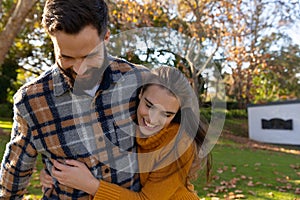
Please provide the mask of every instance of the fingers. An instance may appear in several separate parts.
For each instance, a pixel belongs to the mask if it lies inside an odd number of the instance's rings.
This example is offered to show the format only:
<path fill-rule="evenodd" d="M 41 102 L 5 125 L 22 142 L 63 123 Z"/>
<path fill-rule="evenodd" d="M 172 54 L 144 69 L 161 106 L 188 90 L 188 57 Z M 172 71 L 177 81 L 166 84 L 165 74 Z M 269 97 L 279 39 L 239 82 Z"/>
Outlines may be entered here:
<path fill-rule="evenodd" d="M 69 160 L 71 164 L 67 163 L 65 160 L 66 164 L 63 164 L 55 160 L 53 162 L 52 174 L 54 178 L 55 177 L 60 183 L 65 181 L 65 179 L 67 179 L 70 174 L 75 173 L 73 172 L 77 167 L 78 169 L 77 165 L 80 165 L 80 162 Z"/>
<path fill-rule="evenodd" d="M 78 167 L 82 167 L 84 164 L 81 162 L 74 160 L 67 160 L 65 161 L 67 165 Z"/>
<path fill-rule="evenodd" d="M 43 187 L 48 188 L 52 188 L 54 183 L 52 177 L 47 173 L 45 169 L 43 169 L 42 171 L 41 169 L 40 176 L 40 181 Z"/>
<path fill-rule="evenodd" d="M 55 168 L 61 171 L 67 170 L 67 167 L 69 166 L 59 163 L 61 162 L 57 162 L 59 161 L 54 160 L 53 164 Z"/>
<path fill-rule="evenodd" d="M 67 170 L 67 167 L 69 167 L 56 161 L 53 162 L 52 172 L 52 176 L 58 180 L 60 183 L 64 178 L 64 172 L 68 171 Z"/>

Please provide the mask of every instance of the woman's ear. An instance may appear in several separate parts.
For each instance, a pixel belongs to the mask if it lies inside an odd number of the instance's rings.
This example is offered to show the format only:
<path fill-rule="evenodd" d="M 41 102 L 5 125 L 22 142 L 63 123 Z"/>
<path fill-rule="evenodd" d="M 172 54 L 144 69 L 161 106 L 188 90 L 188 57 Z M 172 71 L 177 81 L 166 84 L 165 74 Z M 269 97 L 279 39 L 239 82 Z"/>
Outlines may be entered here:
<path fill-rule="evenodd" d="M 138 97 L 140 101 L 141 98 L 143 93 L 143 89 L 140 89 Z"/>

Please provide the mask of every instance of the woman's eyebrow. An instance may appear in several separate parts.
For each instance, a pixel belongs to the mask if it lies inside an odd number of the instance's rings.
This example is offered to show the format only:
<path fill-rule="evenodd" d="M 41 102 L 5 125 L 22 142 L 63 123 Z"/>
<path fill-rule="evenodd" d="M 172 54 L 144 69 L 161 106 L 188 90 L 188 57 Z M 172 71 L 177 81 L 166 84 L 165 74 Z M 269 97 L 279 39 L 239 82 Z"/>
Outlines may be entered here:
<path fill-rule="evenodd" d="M 146 102 L 152 106 L 155 106 L 150 100 L 145 97 L 146 98 L 144 98 Z M 164 111 L 165 114 L 169 114 L 174 115 L 176 114 L 176 112 L 168 111 Z"/>
<path fill-rule="evenodd" d="M 169 111 L 165 111 L 166 114 L 170 114 L 175 115 L 176 113 Z"/>
<path fill-rule="evenodd" d="M 144 98 L 146 102 L 150 104 L 151 106 L 154 105 L 152 102 L 145 97 L 146 98 Z"/>

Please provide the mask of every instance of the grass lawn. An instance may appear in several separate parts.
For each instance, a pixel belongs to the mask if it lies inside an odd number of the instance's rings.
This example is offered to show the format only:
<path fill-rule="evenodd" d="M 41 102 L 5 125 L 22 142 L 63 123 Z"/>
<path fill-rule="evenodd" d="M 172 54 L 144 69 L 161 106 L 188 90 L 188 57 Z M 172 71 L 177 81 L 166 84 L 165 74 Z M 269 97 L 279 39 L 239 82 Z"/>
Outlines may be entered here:
<path fill-rule="evenodd" d="M 36 169 L 34 169 L 34 172 L 29 185 L 27 189 L 28 191 L 28 195 L 25 195 L 24 199 L 29 200 L 41 199 L 42 195 L 40 182 L 39 179 L 39 172 L 42 168 L 42 163 L 41 158 L 39 155 L 37 162 Z M 2 162 L 2 160 L 3 154 L 5 149 L 6 143 L 9 142 L 10 137 L 9 134 L 11 130 L 12 126 L 12 122 L 11 119 L 0 118 L 0 128 L 4 130 L 7 134 L 3 135 L 0 135 L 0 157 Z"/>
<path fill-rule="evenodd" d="M 281 152 L 267 150 L 263 150 L 245 147 L 245 145 L 239 143 L 235 143 L 229 140 L 221 138 L 213 151 L 213 174 L 210 184 L 204 184 L 203 178 L 198 179 L 195 183 L 195 188 L 197 189 L 199 196 L 204 197 L 203 199 L 255 199 L 260 199 L 264 200 L 268 199 L 287 200 L 300 199 L 300 162 L 299 158 L 300 154 L 285 153 Z"/>
<path fill-rule="evenodd" d="M 300 166 L 299 151 L 295 151 L 284 153 L 277 150 L 265 150 L 249 147 L 242 143 L 238 143 L 225 137 L 221 137 L 213 150 L 213 170 L 211 184 L 205 184 L 205 179 L 202 172 L 199 178 L 194 182 L 195 188 L 201 198 L 206 200 L 231 199 L 256 199 L 267 200 L 271 199 L 280 200 L 300 200 Z M 25 199 L 41 199 L 41 188 L 39 181 L 38 173 L 42 166 L 40 156 L 37 163 L 37 168 L 34 173 L 28 188 L 28 194 Z M 225 124 L 224 130 L 228 132 L 234 131 L 236 136 L 238 134 L 244 135 L 246 131 L 247 125 L 245 124 L 246 120 L 236 120 L 228 119 Z M 0 135 L 0 155 L 2 159 L 5 144 L 9 141 L 9 135 Z M 10 130 L 11 126 L 11 122 L 0 119 L 0 128 L 8 126 L 5 130 Z"/>
<path fill-rule="evenodd" d="M 10 132 L 12 125 L 12 119 L 2 118 L 0 118 L 0 128 L 5 131 L 8 132 Z"/>

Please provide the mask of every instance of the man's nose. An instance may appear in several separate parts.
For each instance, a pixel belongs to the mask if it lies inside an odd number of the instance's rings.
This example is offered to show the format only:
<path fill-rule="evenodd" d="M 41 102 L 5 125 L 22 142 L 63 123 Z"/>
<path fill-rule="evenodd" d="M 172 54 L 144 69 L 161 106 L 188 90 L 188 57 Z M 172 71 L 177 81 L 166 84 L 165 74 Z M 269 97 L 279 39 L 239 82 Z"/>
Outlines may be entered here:
<path fill-rule="evenodd" d="M 73 69 L 77 74 L 78 75 L 83 75 L 87 70 L 87 68 L 85 64 L 84 63 L 84 59 L 76 59 L 73 65 Z"/>

